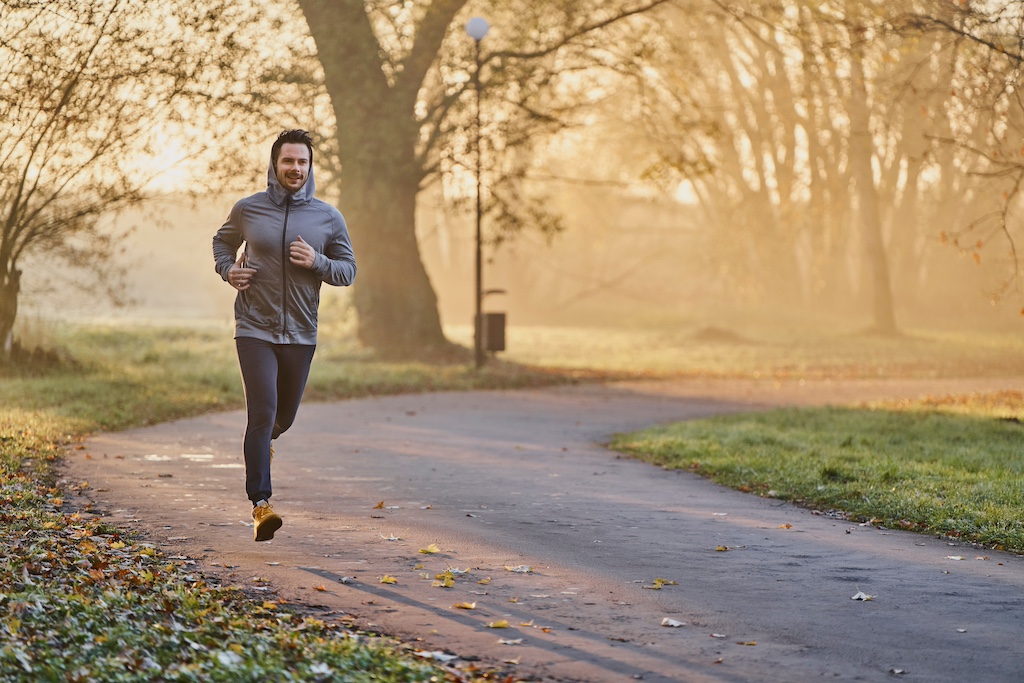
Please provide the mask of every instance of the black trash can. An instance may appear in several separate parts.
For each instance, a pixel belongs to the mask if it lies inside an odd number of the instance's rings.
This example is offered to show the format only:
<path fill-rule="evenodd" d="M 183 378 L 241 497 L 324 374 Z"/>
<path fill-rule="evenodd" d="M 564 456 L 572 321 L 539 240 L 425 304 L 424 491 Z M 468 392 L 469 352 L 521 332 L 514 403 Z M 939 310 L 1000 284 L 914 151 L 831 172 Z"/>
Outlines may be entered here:
<path fill-rule="evenodd" d="M 482 313 L 476 329 L 479 330 L 482 342 L 480 347 L 486 351 L 504 351 L 506 347 L 505 338 L 506 314 L 502 312 L 498 313 Z"/>

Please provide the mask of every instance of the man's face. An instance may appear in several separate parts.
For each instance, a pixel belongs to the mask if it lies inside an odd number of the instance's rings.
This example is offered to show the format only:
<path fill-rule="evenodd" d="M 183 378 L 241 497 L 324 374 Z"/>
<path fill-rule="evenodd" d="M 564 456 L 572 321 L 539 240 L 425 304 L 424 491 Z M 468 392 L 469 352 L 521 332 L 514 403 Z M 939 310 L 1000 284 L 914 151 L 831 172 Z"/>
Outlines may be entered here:
<path fill-rule="evenodd" d="M 286 191 L 294 193 L 301 189 L 308 177 L 310 166 L 310 153 L 306 145 L 301 143 L 285 143 L 281 147 L 275 167 L 277 178 Z"/>

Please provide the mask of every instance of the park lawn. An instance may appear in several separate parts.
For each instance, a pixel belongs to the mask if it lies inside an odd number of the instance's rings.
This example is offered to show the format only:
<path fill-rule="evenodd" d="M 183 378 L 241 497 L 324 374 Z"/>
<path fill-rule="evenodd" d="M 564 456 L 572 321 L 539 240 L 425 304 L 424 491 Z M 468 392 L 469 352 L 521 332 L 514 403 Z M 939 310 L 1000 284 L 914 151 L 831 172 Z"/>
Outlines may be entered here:
<path fill-rule="evenodd" d="M 133 427 L 244 406 L 230 333 L 222 329 L 95 327 L 45 329 L 43 347 L 60 350 L 56 364 L 0 373 L 0 556 L 0 681 L 261 681 L 265 680 L 430 681 L 504 680 L 507 672 L 453 671 L 409 655 L 406 646 L 351 631 L 343 619 L 330 623 L 302 615 L 299 609 L 228 586 L 212 585 L 183 558 L 163 556 L 159 548 L 77 510 L 76 496 L 89 483 L 60 480 L 60 459 L 92 432 Z M 922 335 L 901 353 L 902 343 L 876 339 L 846 342 L 838 358 L 811 345 L 798 349 L 781 341 L 755 345 L 633 333 L 620 336 L 583 328 L 511 337 L 519 351 L 478 371 L 464 363 L 384 362 L 356 348 L 350 340 L 322 336 L 306 396 L 312 401 L 415 391 L 527 387 L 557 383 L 656 375 L 753 376 L 939 376 L 1006 371 L 1005 358 L 1021 358 L 1016 339 L 958 340 Z M 693 423 L 709 436 L 679 457 L 666 455 L 665 466 L 701 467 L 726 438 L 741 435 L 749 444 L 735 451 L 734 470 L 758 473 L 768 467 L 755 456 L 767 444 L 799 454 L 803 438 L 817 432 L 821 451 L 837 448 L 860 459 L 810 467 L 822 486 L 847 489 L 850 506 L 858 503 L 852 492 L 874 490 L 877 477 L 912 502 L 921 497 L 904 485 L 895 450 L 883 459 L 866 444 L 878 430 L 868 411 L 822 412 L 783 412 Z M 1012 508 L 1012 474 L 990 476 L 1001 456 L 965 449 L 962 468 L 924 463 L 918 479 L 966 490 L 961 471 L 970 471 L 990 514 L 986 528 L 996 529 L 1001 521 L 1007 532 L 989 542 L 1020 550 L 1019 507 Z M 918 431 L 940 450 L 955 440 L 1005 444 L 1019 425 L 972 416 L 980 407 L 969 402 L 943 406 L 966 416 L 918 417 Z M 933 529 L 978 539 L 977 522 L 941 498 L 951 524 Z M 836 447 L 825 438 L 835 419 L 845 419 L 849 445 Z M 918 406 L 893 406 L 876 414 L 913 418 Z M 767 494 L 762 473 L 734 484 Z M 678 355 L 653 361 L 650 352 L 663 352 L 667 342 L 678 346 Z M 882 518 L 879 512 L 851 510 L 851 514 Z M 921 525 L 907 513 L 892 519 Z M 959 430 L 969 425 L 976 430 L 966 439 Z"/>
<path fill-rule="evenodd" d="M 670 469 L 688 469 L 729 487 L 792 502 L 818 510 L 838 512 L 853 520 L 949 537 L 1024 554 L 1024 410 L 1024 392 L 1007 392 L 889 403 L 860 408 L 798 408 L 724 416 L 657 427 L 616 437 L 611 447 Z"/>

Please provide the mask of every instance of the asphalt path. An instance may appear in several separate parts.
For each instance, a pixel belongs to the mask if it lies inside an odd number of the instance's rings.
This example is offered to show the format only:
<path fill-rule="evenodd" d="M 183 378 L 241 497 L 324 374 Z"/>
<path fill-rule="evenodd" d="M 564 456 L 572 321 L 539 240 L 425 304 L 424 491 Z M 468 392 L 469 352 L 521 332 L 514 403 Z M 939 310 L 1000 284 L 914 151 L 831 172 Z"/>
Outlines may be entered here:
<path fill-rule="evenodd" d="M 686 471 L 668 471 L 621 456 L 602 445 L 615 433 L 669 421 L 794 404 L 849 404 L 874 399 L 1020 388 L 1021 379 L 965 381 L 776 383 L 728 381 L 639 382 L 516 391 L 406 395 L 302 406 L 296 425 L 276 443 L 273 502 L 286 523 L 271 543 L 253 543 L 240 448 L 243 413 L 223 413 L 92 438 L 69 459 L 68 478 L 89 483 L 94 510 L 118 525 L 136 528 L 174 557 L 187 558 L 214 580 L 240 585 L 414 644 L 423 654 L 500 669 L 537 681 L 841 681 L 1016 682 L 1024 679 L 1024 558 L 932 537 L 865 525 L 720 487 Z M 454 586 L 435 586 L 444 570 L 452 570 Z"/>

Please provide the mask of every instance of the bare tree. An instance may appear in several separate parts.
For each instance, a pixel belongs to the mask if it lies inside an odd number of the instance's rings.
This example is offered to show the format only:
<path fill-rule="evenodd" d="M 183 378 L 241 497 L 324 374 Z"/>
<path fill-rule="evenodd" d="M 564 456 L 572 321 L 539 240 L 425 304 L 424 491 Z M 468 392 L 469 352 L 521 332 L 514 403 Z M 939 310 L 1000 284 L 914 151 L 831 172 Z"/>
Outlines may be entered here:
<path fill-rule="evenodd" d="M 983 188 L 962 170 L 969 153 L 937 142 L 957 133 L 976 141 L 979 128 L 956 94 L 965 78 L 962 51 L 947 33 L 922 30 L 921 17 L 930 17 L 932 27 L 946 24 L 955 13 L 951 4 L 908 1 L 883 3 L 872 0 L 709 2 L 698 16 L 673 13 L 667 49 L 651 56 L 641 73 L 652 137 L 660 146 L 660 167 L 667 182 L 685 180 L 691 185 L 717 238 L 714 255 L 733 291 L 804 306 L 816 301 L 834 310 L 837 305 L 867 309 L 876 331 L 895 333 L 897 300 L 918 303 L 936 283 L 926 264 L 941 232 L 959 224 Z M 975 92 L 996 88 L 1002 77 L 984 79 L 980 65 L 969 87 Z M 690 122 L 688 138 L 667 134 L 681 117 Z"/>
<path fill-rule="evenodd" d="M 101 275 L 98 286 L 115 297 L 121 294 L 112 258 L 117 251 L 117 237 L 99 230 L 99 218 L 140 202 L 153 193 L 152 180 L 175 164 L 189 164 L 215 151 L 215 164 L 202 175 L 205 190 L 236 173 L 236 158 L 247 131 L 257 135 L 265 129 L 257 125 L 282 109 L 271 105 L 277 91 L 287 87 L 289 66 L 296 60 L 279 59 L 275 72 L 256 70 L 259 27 L 271 31 L 275 24 L 254 6 L 239 7 L 226 0 L 205 0 L 199 3 L 155 2 L 140 3 L 123 0 L 0 0 L 0 283 L 0 346 L 3 358 L 9 358 L 27 258 L 54 272 L 65 266 L 86 266 Z"/>
<path fill-rule="evenodd" d="M 600 38 L 607 29 L 668 2 L 664 0 L 602 1 L 580 0 L 472 4 L 464 0 L 397 0 L 393 2 L 368 2 L 364 0 L 298 0 L 315 41 L 337 124 L 337 146 L 344 165 L 340 197 L 361 262 L 360 283 L 353 296 L 359 317 L 359 336 L 364 343 L 385 351 L 415 353 L 449 346 L 442 332 L 435 294 L 422 263 L 415 231 L 416 196 L 444 171 L 453 172 L 464 161 L 451 153 L 464 143 L 469 121 L 462 96 L 471 85 L 472 42 L 461 30 L 471 11 L 488 15 L 496 28 L 484 43 L 482 83 L 485 93 L 501 93 L 487 100 L 492 123 L 487 130 L 490 145 L 518 151 L 547 126 L 560 126 L 560 109 L 573 99 L 560 96 L 572 89 L 572 81 L 563 77 L 585 65 L 599 63 Z M 521 197 L 507 194 L 491 196 L 492 205 L 517 206 Z M 504 222 L 504 229 L 519 230 L 524 220 Z"/>

